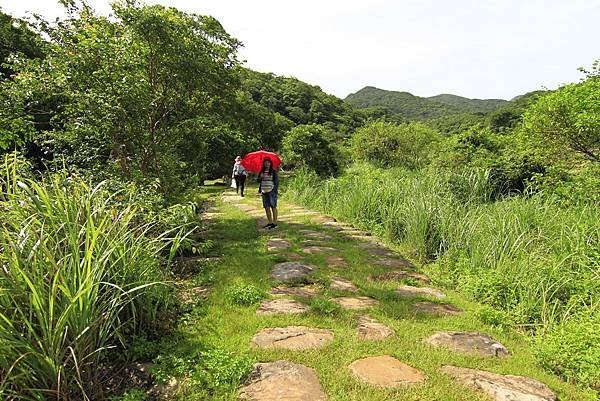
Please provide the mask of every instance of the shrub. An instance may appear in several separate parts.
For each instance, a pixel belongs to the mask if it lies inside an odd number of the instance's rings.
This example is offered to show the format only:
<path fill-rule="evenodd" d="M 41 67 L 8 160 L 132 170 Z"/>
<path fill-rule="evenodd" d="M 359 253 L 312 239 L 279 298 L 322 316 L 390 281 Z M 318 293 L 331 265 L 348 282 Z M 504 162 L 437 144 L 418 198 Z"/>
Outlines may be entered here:
<path fill-rule="evenodd" d="M 230 304 L 245 306 L 253 305 L 260 301 L 264 296 L 263 292 L 259 289 L 253 285 L 249 284 L 235 284 L 227 289 L 225 293 L 225 297 Z"/>
<path fill-rule="evenodd" d="M 155 359 L 157 366 L 154 370 L 155 376 L 159 382 L 168 382 L 172 376 L 189 379 L 191 385 L 197 386 L 211 392 L 220 389 L 229 387 L 234 388 L 250 373 L 253 362 L 251 358 L 219 348 L 215 348 L 206 350 L 194 352 L 190 354 L 182 355 L 177 354 L 161 355 Z"/>
<path fill-rule="evenodd" d="M 537 346 L 537 358 L 543 366 L 566 378 L 574 378 L 580 383 L 598 388 L 600 384 L 600 345 L 600 311 L 589 309 L 562 323 L 557 327 L 538 339 Z"/>

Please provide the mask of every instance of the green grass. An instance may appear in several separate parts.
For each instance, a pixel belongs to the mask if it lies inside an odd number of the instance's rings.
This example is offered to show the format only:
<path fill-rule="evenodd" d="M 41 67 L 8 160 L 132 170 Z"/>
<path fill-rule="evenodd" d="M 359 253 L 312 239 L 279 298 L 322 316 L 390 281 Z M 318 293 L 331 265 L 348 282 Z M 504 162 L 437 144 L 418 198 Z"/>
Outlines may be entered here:
<path fill-rule="evenodd" d="M 199 304 L 179 326 L 177 335 L 167 340 L 163 355 L 187 356 L 201 350 L 220 350 L 231 353 L 222 366 L 212 366 L 214 370 L 233 371 L 219 388 L 207 388 L 203 381 L 192 379 L 198 369 L 209 375 L 201 356 L 188 362 L 183 372 L 166 367 L 161 372 L 176 376 L 182 384 L 176 399 L 221 400 L 236 400 L 241 380 L 236 374 L 253 361 L 267 362 L 283 359 L 314 368 L 330 400 L 345 400 L 484 401 L 487 397 L 460 386 L 439 371 L 439 367 L 446 364 L 483 369 L 501 373 L 529 376 L 544 382 L 554 390 L 561 400 L 583 401 L 596 399 L 594 393 L 565 383 L 537 365 L 528 338 L 514 331 L 484 323 L 480 317 L 481 306 L 466 299 L 454 291 L 447 291 L 449 302 L 466 310 L 463 316 L 438 318 L 412 314 L 410 307 L 414 300 L 400 299 L 393 294 L 394 284 L 367 280 L 370 275 L 390 271 L 384 267 L 373 266 L 367 252 L 333 231 L 327 231 L 335 238 L 318 241 L 340 250 L 331 254 L 342 255 L 348 262 L 350 267 L 343 269 L 328 268 L 325 262 L 327 254 L 307 255 L 304 260 L 318 267 L 312 278 L 321 289 L 321 294 L 314 300 L 296 298 L 312 307 L 308 314 L 288 316 L 256 316 L 256 304 L 244 306 L 230 302 L 226 295 L 232 286 L 242 283 L 266 294 L 274 284 L 268 277 L 271 267 L 283 258 L 266 252 L 266 242 L 269 237 L 283 237 L 292 243 L 291 252 L 300 252 L 300 242 L 305 239 L 298 230 L 305 229 L 326 230 L 322 226 L 311 224 L 309 219 L 298 217 L 295 224 L 281 223 L 277 231 L 261 236 L 257 231 L 256 221 L 230 205 L 220 204 L 224 217 L 215 228 L 213 236 L 217 245 L 215 252 L 223 256 L 220 263 L 204 273 L 213 277 L 214 288 L 207 300 Z M 361 383 L 353 378 L 346 367 L 357 358 L 388 354 L 424 372 L 428 379 L 423 385 L 395 390 L 380 389 Z M 297 351 L 255 349 L 250 347 L 251 338 L 261 329 L 271 327 L 284 327 L 290 325 L 301 325 L 330 329 L 335 337 L 333 343 L 319 350 Z M 486 332 L 507 346 L 512 354 L 506 360 L 460 355 L 426 345 L 422 340 L 438 330 L 465 330 Z M 344 310 L 331 303 L 331 297 L 351 294 L 329 290 L 327 286 L 332 275 L 352 280 L 359 287 L 359 295 L 368 295 L 380 301 L 378 306 L 366 312 L 357 313 Z M 356 332 L 356 317 L 362 313 L 366 313 L 394 329 L 395 336 L 384 341 L 359 341 Z M 244 202 L 258 206 L 259 199 L 248 197 Z M 282 199 L 281 216 L 286 214 L 286 204 Z M 238 366 L 238 370 L 226 368 L 233 365 Z"/>
<path fill-rule="evenodd" d="M 488 305 L 504 317 L 505 323 L 544 338 L 555 338 L 554 331 L 566 327 L 575 330 L 583 324 L 567 324 L 576 315 L 579 322 L 585 320 L 596 330 L 600 330 L 595 316 L 600 313 L 600 283 L 598 269 L 600 263 L 600 208 L 597 203 L 581 204 L 567 208 L 551 197 L 540 194 L 516 196 L 495 200 L 489 174 L 483 170 L 458 174 L 433 171 L 408 172 L 400 169 L 383 170 L 364 165 L 356 165 L 339 178 L 323 181 L 313 174 L 301 172 L 288 182 L 286 196 L 300 203 L 325 212 L 378 234 L 425 264 L 424 270 L 445 287 L 455 289 L 478 301 Z M 573 356 L 559 353 L 559 357 L 539 360 L 545 366 L 569 379 L 586 378 L 582 383 L 594 386 L 600 385 L 600 377 L 597 373 L 600 359 L 592 355 L 593 362 L 572 363 Z M 574 331 L 569 337 L 580 344 L 564 344 L 566 349 L 577 349 L 586 345 L 582 335 L 590 330 L 582 329 L 580 333 Z M 540 352 L 540 358 L 548 353 Z"/>
<path fill-rule="evenodd" d="M 135 199 L 123 200 L 129 205 L 122 207 L 121 193 L 110 193 L 102 184 L 92 187 L 82 179 L 62 173 L 46 177 L 42 182 L 19 178 L 7 163 L 4 176 L 0 177 L 0 220 L 0 398 L 26 400 L 57 399 L 92 399 L 101 395 L 103 391 L 99 366 L 105 363 L 111 349 L 124 349 L 133 333 L 155 326 L 159 313 L 173 302 L 166 266 L 162 265 L 163 255 L 175 253 L 173 237 L 177 232 L 164 233 L 157 237 L 148 234 L 156 227 L 139 221 Z"/>

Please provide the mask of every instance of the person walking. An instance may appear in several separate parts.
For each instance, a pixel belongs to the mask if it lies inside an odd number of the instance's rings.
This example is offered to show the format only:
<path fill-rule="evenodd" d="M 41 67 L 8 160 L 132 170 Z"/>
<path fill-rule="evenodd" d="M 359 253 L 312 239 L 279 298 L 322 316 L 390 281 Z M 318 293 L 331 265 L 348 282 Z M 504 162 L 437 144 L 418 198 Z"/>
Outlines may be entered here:
<path fill-rule="evenodd" d="M 240 193 L 241 197 L 245 197 L 244 196 L 245 181 L 247 176 L 247 171 L 241 163 L 242 159 L 239 155 L 236 156 L 234 166 L 233 165 L 232 177 L 235 181 L 236 185 L 236 193 Z"/>
<path fill-rule="evenodd" d="M 262 197 L 263 206 L 265 210 L 268 223 L 264 228 L 269 229 L 273 229 L 277 227 L 277 202 L 279 182 L 279 178 L 277 172 L 273 167 L 273 162 L 268 158 L 264 158 L 261 171 L 258 176 L 259 186 L 259 192 L 261 193 Z"/>

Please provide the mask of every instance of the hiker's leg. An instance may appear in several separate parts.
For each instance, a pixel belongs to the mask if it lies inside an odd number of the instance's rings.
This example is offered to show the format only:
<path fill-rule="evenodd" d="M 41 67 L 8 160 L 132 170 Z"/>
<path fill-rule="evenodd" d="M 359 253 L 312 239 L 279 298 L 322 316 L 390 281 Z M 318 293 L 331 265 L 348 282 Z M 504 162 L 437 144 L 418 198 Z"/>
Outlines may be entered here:
<path fill-rule="evenodd" d="M 273 224 L 274 222 L 276 225 L 278 217 L 278 212 L 276 207 L 272 207 Z"/>
<path fill-rule="evenodd" d="M 244 197 L 244 193 L 245 185 L 246 176 L 243 175 L 240 177 L 241 181 L 240 185 L 241 189 L 241 196 Z"/>
<path fill-rule="evenodd" d="M 273 223 L 273 219 L 270 207 L 265 207 L 265 210 L 266 214 L 269 224 L 271 224 Z"/>
<path fill-rule="evenodd" d="M 239 193 L 240 184 L 240 180 L 239 180 L 238 176 L 235 176 L 234 178 L 236 185 L 236 193 Z"/>

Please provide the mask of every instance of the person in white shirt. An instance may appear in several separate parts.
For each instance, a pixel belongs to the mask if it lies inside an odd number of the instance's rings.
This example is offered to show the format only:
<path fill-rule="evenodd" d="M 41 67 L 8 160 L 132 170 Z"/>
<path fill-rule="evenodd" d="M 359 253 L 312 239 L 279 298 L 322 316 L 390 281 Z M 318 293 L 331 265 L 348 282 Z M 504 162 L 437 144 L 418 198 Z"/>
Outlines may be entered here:
<path fill-rule="evenodd" d="M 233 168 L 232 177 L 235 181 L 236 185 L 236 193 L 240 193 L 241 197 L 245 197 L 244 196 L 245 181 L 247 176 L 247 172 L 241 163 L 242 158 L 238 155 L 235 159 L 235 162 Z"/>

